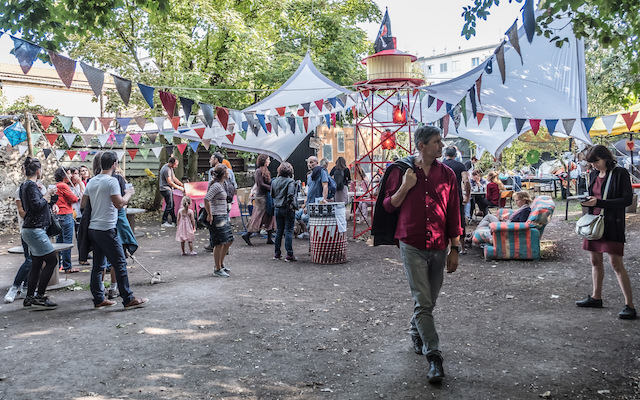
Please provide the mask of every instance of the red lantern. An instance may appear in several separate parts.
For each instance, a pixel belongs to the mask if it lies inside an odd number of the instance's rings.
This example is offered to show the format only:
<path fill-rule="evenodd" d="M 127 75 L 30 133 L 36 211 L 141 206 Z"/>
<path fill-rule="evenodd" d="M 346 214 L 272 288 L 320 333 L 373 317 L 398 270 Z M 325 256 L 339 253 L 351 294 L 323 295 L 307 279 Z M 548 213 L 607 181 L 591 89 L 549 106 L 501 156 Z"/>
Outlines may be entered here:
<path fill-rule="evenodd" d="M 382 141 L 381 145 L 382 149 L 387 150 L 395 149 L 396 147 L 396 140 L 395 133 L 393 133 L 389 130 L 386 130 L 382 135 Z"/>
<path fill-rule="evenodd" d="M 402 105 L 398 104 L 393 107 L 393 123 L 400 124 L 404 124 L 407 122 L 406 115 L 406 111 Z"/>

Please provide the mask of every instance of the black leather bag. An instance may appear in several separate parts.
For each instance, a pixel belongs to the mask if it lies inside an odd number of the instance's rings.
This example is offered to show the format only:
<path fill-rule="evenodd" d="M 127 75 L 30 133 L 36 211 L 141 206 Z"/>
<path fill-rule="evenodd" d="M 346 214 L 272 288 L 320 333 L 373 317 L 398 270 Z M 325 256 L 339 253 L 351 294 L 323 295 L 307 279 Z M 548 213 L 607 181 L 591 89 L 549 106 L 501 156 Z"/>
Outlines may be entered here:
<path fill-rule="evenodd" d="M 62 233 L 62 229 L 60 224 L 56 216 L 55 216 L 50 207 L 49 211 L 50 217 L 50 224 L 46 231 L 47 235 L 47 236 L 52 237 L 60 235 Z"/>
<path fill-rule="evenodd" d="M 207 217 L 208 215 L 206 210 L 203 206 L 198 213 L 197 223 L 198 227 L 209 227 L 210 225 L 208 221 L 207 222 Z"/>

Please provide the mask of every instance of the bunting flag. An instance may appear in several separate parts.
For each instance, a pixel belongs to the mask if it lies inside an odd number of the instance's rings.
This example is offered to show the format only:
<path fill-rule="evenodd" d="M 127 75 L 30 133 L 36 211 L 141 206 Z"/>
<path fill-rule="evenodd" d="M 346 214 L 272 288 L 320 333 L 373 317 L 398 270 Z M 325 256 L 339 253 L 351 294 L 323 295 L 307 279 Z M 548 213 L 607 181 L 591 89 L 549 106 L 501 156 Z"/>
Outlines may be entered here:
<path fill-rule="evenodd" d="M 268 132 L 267 127 L 265 123 L 265 116 L 261 114 L 256 114 L 256 116 L 258 120 L 260 125 L 265 133 L 267 133 Z"/>
<path fill-rule="evenodd" d="M 129 80 L 118 76 L 113 74 L 111 74 L 118 93 L 123 102 L 125 106 L 128 106 L 130 99 L 132 87 L 132 82 Z"/>
<path fill-rule="evenodd" d="M 331 97 L 333 98 L 328 98 L 329 103 L 331 104 L 332 108 L 336 108 L 337 100 L 337 98 L 335 97 Z"/>
<path fill-rule="evenodd" d="M 150 107 L 151 108 L 153 109 L 154 107 L 153 97 L 155 89 L 154 87 L 149 86 L 139 83 L 137 83 L 137 84 L 142 95 Z"/>
<path fill-rule="evenodd" d="M 436 104 L 436 111 L 439 111 L 440 109 L 444 103 L 445 102 L 439 99 L 437 99 Z"/>
<path fill-rule="evenodd" d="M 138 151 L 138 149 L 128 149 L 127 152 L 128 152 L 130 157 L 132 161 L 134 160 L 136 155 Z"/>
<path fill-rule="evenodd" d="M 295 117 L 289 116 L 285 118 L 287 118 L 287 122 L 292 133 L 295 135 L 295 126 L 296 122 Z"/>
<path fill-rule="evenodd" d="M 139 152 L 145 160 L 149 157 L 148 156 L 150 149 L 148 148 L 141 148 L 140 147 Z"/>
<path fill-rule="evenodd" d="M 459 104 L 460 104 L 463 112 L 466 113 L 466 97 L 467 96 L 463 97 Z M 453 109 L 453 104 L 446 102 L 448 103 L 445 103 L 446 112 L 450 114 Z"/>
<path fill-rule="evenodd" d="M 174 150 L 174 146 L 173 145 L 164 146 L 164 148 L 166 153 L 169 157 L 173 155 Z"/>
<path fill-rule="evenodd" d="M 64 133 L 66 134 L 62 134 L 63 137 L 69 148 L 71 148 L 73 143 L 75 140 L 77 135 L 72 133 L 68 134 Z"/>
<path fill-rule="evenodd" d="M 472 109 L 472 112 L 475 119 L 477 116 L 477 108 L 475 94 L 475 88 L 473 85 L 468 91 Z"/>
<path fill-rule="evenodd" d="M 165 131 L 162 134 L 167 142 L 171 142 L 173 139 L 173 134 L 175 134 L 171 131 L 167 131 L 169 130 Z"/>
<path fill-rule="evenodd" d="M 98 135 L 97 136 L 98 140 L 101 146 L 101 147 L 105 147 L 106 143 L 110 136 L 110 134 L 100 134 Z"/>
<path fill-rule="evenodd" d="M 94 121 L 95 118 L 93 117 L 78 117 L 85 132 L 87 132 L 90 130 L 91 126 Z"/>
<path fill-rule="evenodd" d="M 233 134 L 227 134 L 226 136 L 229 141 L 233 144 L 235 137 L 235 133 Z"/>
<path fill-rule="evenodd" d="M 45 134 L 45 136 L 49 142 L 52 147 L 53 145 L 57 139 L 59 135 L 57 134 Z M 6 132 L 6 129 L 5 130 Z"/>
<path fill-rule="evenodd" d="M 147 122 L 148 122 L 147 118 L 145 117 L 139 116 L 141 117 L 135 117 L 134 120 L 141 130 L 144 130 Z"/>
<path fill-rule="evenodd" d="M 524 29 L 529 43 L 532 43 L 533 38 L 536 28 L 535 13 L 534 8 L 534 4 L 533 0 L 526 0 L 524 6 L 522 7 L 523 23 Z"/>
<path fill-rule="evenodd" d="M 503 129 L 503 131 L 506 131 L 506 129 L 508 126 L 511 120 L 511 118 L 509 117 L 501 117 Z"/>
<path fill-rule="evenodd" d="M 243 121 L 241 125 L 241 127 L 240 131 L 246 132 L 248 129 L 248 125 L 249 125 L 247 121 Z"/>
<path fill-rule="evenodd" d="M 526 121 L 526 119 L 520 118 L 515 118 L 516 129 L 516 133 L 519 135 L 520 134 L 524 124 Z"/>
<path fill-rule="evenodd" d="M 419 101 L 422 105 L 424 97 L 426 96 L 426 92 L 423 90 L 418 90 L 419 94 Z"/>
<path fill-rule="evenodd" d="M 171 124 L 174 129 L 174 131 L 177 131 L 180 124 L 180 117 L 178 116 L 177 116 L 170 118 L 170 120 Z"/>
<path fill-rule="evenodd" d="M 315 103 L 315 104 L 318 109 L 319 112 L 323 112 L 322 111 L 324 100 L 318 100 L 313 102 Z"/>
<path fill-rule="evenodd" d="M 89 151 L 87 151 L 81 150 L 83 151 L 79 151 L 79 154 L 82 162 L 84 162 L 86 159 L 89 153 Z"/>
<path fill-rule="evenodd" d="M 123 132 L 127 132 L 126 131 L 130 122 L 132 118 L 128 117 L 124 117 L 120 118 L 116 118 L 116 120 L 118 124 Z"/>
<path fill-rule="evenodd" d="M 118 145 L 122 145 L 124 141 L 126 134 L 122 133 L 123 134 L 115 134 L 114 136 L 116 141 Z"/>
<path fill-rule="evenodd" d="M 286 135 L 287 129 L 288 127 L 286 118 L 284 117 L 279 117 L 278 119 L 277 117 L 278 123 L 278 124 L 284 135 L 285 133 Z"/>
<path fill-rule="evenodd" d="M 534 135 L 537 135 L 538 132 L 540 127 L 541 119 L 530 119 L 529 122 Z"/>
<path fill-rule="evenodd" d="M 37 117 L 39 121 L 43 128 L 43 132 L 44 131 L 48 130 L 49 127 L 54 118 L 54 116 L 42 115 L 37 115 Z"/>
<path fill-rule="evenodd" d="M 152 119 L 156 125 L 158 130 L 158 133 L 162 133 L 164 129 L 164 122 L 166 118 L 164 117 L 152 117 Z"/>
<path fill-rule="evenodd" d="M 82 134 L 84 135 L 79 135 L 81 138 L 83 142 L 84 146 L 88 147 L 90 145 L 92 138 L 93 140 L 94 135 L 88 134 Z"/>
<path fill-rule="evenodd" d="M 160 154 L 163 149 L 163 147 L 153 147 L 155 148 L 151 148 L 151 150 L 154 154 L 156 158 L 160 158 Z"/>
<path fill-rule="evenodd" d="M 62 124 L 64 131 L 65 132 L 69 132 L 71 126 L 73 121 L 73 117 L 67 116 L 58 115 L 57 117 L 58 121 Z"/>
<path fill-rule="evenodd" d="M 46 160 L 48 157 L 48 156 L 52 154 L 52 150 L 48 148 L 44 148 L 42 149 L 44 154 Z"/>
<path fill-rule="evenodd" d="M 462 115 L 464 120 L 465 126 L 468 124 L 468 116 L 466 108 L 466 96 L 461 99 L 461 100 L 459 104 L 460 106 Z M 452 110 L 453 110 L 452 106 L 450 103 L 446 103 L 447 114 L 453 116 Z"/>
<path fill-rule="evenodd" d="M 323 104 L 325 108 L 327 108 L 328 111 L 331 111 L 334 107 L 333 108 L 329 100 L 326 99 Z"/>
<path fill-rule="evenodd" d="M 443 133 L 443 138 L 446 138 L 448 134 L 450 122 L 450 114 L 448 113 L 446 113 L 441 120 L 442 129 Z"/>
<path fill-rule="evenodd" d="M 37 143 L 40 138 L 43 135 L 39 133 L 32 132 L 31 135 L 32 142 L 33 144 Z M 4 135 L 4 134 L 0 132 L 0 140 Z"/>
<path fill-rule="evenodd" d="M 305 112 L 305 110 L 304 109 L 301 109 L 297 110 L 297 112 L 298 116 L 302 117 L 306 115 Z"/>
<path fill-rule="evenodd" d="M 141 134 L 129 134 L 129 136 L 136 146 L 137 144 L 138 146 L 141 136 Z"/>
<path fill-rule="evenodd" d="M 77 152 L 78 151 L 67 150 L 66 153 L 69 157 L 70 160 L 72 160 Z"/>
<path fill-rule="evenodd" d="M 335 127 L 336 125 L 336 113 L 331 113 L 330 115 L 332 126 Z"/>
<path fill-rule="evenodd" d="M 50 59 L 56 70 L 60 78 L 68 89 L 71 86 L 75 72 L 76 63 L 75 60 L 62 56 L 52 51 L 48 51 Z"/>
<path fill-rule="evenodd" d="M 269 116 L 270 126 L 271 124 L 271 130 L 278 136 L 279 131 L 278 118 L 275 116 Z"/>
<path fill-rule="evenodd" d="M 498 48 L 496 51 L 496 58 L 501 76 L 502 80 L 503 85 L 504 84 L 506 79 L 506 70 L 504 56 L 504 41 Z"/>
<path fill-rule="evenodd" d="M 304 122 L 302 117 L 297 116 L 295 118 L 299 132 L 306 133 L 304 128 Z M 331 114 L 334 116 L 335 118 L 335 114 Z"/>
<path fill-rule="evenodd" d="M 432 105 L 435 100 L 435 97 L 434 97 L 430 95 L 428 97 L 428 108 L 431 108 Z"/>
<path fill-rule="evenodd" d="M 212 105 L 211 104 L 203 103 L 199 103 L 201 109 L 203 113 L 205 125 L 210 128 L 212 127 L 214 120 L 214 110 Z"/>
<path fill-rule="evenodd" d="M 582 121 L 587 133 L 587 135 L 590 131 L 596 118 L 597 117 L 584 117 L 586 118 L 581 118 Z"/>
<path fill-rule="evenodd" d="M 303 108 L 306 112 L 307 113 L 311 112 L 310 111 L 310 107 L 311 103 L 310 102 L 306 102 L 301 104 Z"/>
<path fill-rule="evenodd" d="M 243 138 L 241 139 L 246 140 L 247 133 L 246 130 L 241 130 L 237 133 Z"/>
<path fill-rule="evenodd" d="M 205 128 L 203 127 L 201 128 L 195 128 L 194 130 L 200 138 L 201 140 L 203 137 L 203 135 L 205 131 Z"/>
<path fill-rule="evenodd" d="M 235 110 L 231 109 L 229 110 L 231 117 L 237 126 L 240 127 L 242 126 L 242 112 Z"/>
<path fill-rule="evenodd" d="M 27 140 L 27 135 L 26 130 L 22 124 L 18 120 L 16 122 L 9 126 L 4 129 L 4 134 L 11 146 L 15 146 L 23 141 Z"/>
<path fill-rule="evenodd" d="M 309 117 L 303 117 L 304 132 L 306 135 L 309 131 L 309 127 L 308 120 L 309 122 Z"/>
<path fill-rule="evenodd" d="M 507 30 L 506 34 L 512 47 L 516 50 L 521 59 L 521 63 L 523 66 L 523 60 L 519 44 L 519 37 L 517 32 L 518 30 L 517 25 L 517 21 L 514 21 L 513 25 Z"/>
<path fill-rule="evenodd" d="M 638 111 L 636 111 L 632 113 L 627 113 L 621 114 L 622 117 L 625 122 L 627 127 L 630 132 L 638 114 Z"/>
<path fill-rule="evenodd" d="M 105 131 L 108 131 L 112 121 L 113 121 L 114 118 L 110 117 L 98 117 L 98 119 L 102 125 Z"/>
<path fill-rule="evenodd" d="M 41 47 L 10 35 L 10 36 L 14 43 L 14 54 L 17 59 L 24 74 L 28 73 L 41 50 Z"/>
<path fill-rule="evenodd" d="M 19 145 L 18 147 L 20 157 L 21 156 L 27 151 L 28 147 L 29 146 L 22 145 Z M 35 150 L 34 153 L 35 155 Z"/>
<path fill-rule="evenodd" d="M 55 156 L 58 161 L 66 154 L 66 151 L 64 150 L 55 150 Z"/>
<path fill-rule="evenodd" d="M 100 69 L 90 66 L 84 62 L 80 62 L 84 74 L 87 78 L 87 80 L 94 93 L 97 99 L 102 93 L 103 86 L 104 82 L 104 72 Z"/>
<path fill-rule="evenodd" d="M 614 125 L 616 121 L 618 115 L 617 114 L 613 114 L 613 115 L 602 116 L 601 119 L 609 135 L 611 133 Z"/>
<path fill-rule="evenodd" d="M 229 113 L 229 109 L 228 109 L 224 107 L 216 107 L 216 116 L 222 127 L 226 130 L 228 125 Z"/>
<path fill-rule="evenodd" d="M 547 129 L 550 135 L 553 135 L 554 132 L 558 121 L 558 119 L 545 119 L 545 123 L 547 127 Z"/>
<path fill-rule="evenodd" d="M 284 117 L 285 115 L 286 107 L 277 107 L 276 110 L 281 117 Z M 238 122 L 237 120 L 236 122 Z"/>
<path fill-rule="evenodd" d="M 337 96 L 337 101 L 340 105 L 341 107 L 345 107 L 346 105 L 347 100 L 348 96 L 346 94 L 342 94 Z"/>
<path fill-rule="evenodd" d="M 256 128 L 256 124 L 253 113 L 251 112 L 244 112 L 244 115 L 248 125 L 255 134 Z"/>
<path fill-rule="evenodd" d="M 122 160 L 126 152 L 125 150 L 112 150 L 116 153 L 117 157 L 118 160 Z"/>
<path fill-rule="evenodd" d="M 159 92 L 159 96 L 162 104 L 167 113 L 167 114 L 170 119 L 175 116 L 175 110 L 177 102 L 177 97 L 174 95 L 172 93 L 160 90 Z"/>
<path fill-rule="evenodd" d="M 575 124 L 575 119 L 562 119 L 563 126 L 565 130 L 566 135 L 570 135 L 571 132 L 573 128 L 574 122 Z"/>
<path fill-rule="evenodd" d="M 475 82 L 477 97 L 478 102 L 481 106 L 481 95 L 480 97 L 481 92 L 482 74 L 481 74 L 477 80 Z"/>
<path fill-rule="evenodd" d="M 5 152 L 8 154 L 11 154 L 14 148 L 11 144 L 6 144 L 5 148 Z"/>
<path fill-rule="evenodd" d="M 211 141 L 211 139 L 203 139 L 201 142 L 202 146 L 207 150 L 209 150 Z"/>
<path fill-rule="evenodd" d="M 196 141 L 190 141 L 189 144 L 190 147 L 193 152 L 193 153 L 197 153 L 198 145 L 199 147 L 200 142 Z"/>
<path fill-rule="evenodd" d="M 480 124 L 483 119 L 485 115 L 486 114 L 482 113 L 478 112 L 476 115 L 478 125 L 480 125 Z"/>
<path fill-rule="evenodd" d="M 182 105 L 183 111 L 187 122 L 189 125 L 189 117 L 191 114 L 192 108 L 195 102 L 192 100 L 187 98 L 181 97 L 179 97 L 180 102 Z"/>

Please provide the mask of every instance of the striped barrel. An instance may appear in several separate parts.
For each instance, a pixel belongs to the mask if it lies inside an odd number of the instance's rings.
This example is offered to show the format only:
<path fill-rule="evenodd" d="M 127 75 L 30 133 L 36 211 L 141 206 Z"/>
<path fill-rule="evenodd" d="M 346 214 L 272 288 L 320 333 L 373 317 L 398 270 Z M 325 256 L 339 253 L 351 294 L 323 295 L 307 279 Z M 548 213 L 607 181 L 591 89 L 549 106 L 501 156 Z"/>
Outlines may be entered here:
<path fill-rule="evenodd" d="M 335 215 L 335 203 L 329 203 L 325 204 L 308 204 L 309 220 L 309 231 L 311 262 L 318 264 L 332 264 L 345 263 L 347 260 L 346 253 L 347 245 L 346 232 L 339 232 L 337 222 Z"/>

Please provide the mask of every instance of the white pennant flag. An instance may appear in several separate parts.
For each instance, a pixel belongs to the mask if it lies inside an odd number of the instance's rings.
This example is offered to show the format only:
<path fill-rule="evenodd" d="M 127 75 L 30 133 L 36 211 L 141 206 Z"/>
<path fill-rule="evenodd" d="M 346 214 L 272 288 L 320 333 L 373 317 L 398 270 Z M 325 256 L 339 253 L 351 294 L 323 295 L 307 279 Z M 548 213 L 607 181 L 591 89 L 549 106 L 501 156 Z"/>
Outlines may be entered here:
<path fill-rule="evenodd" d="M 159 158 L 160 154 L 163 149 L 163 147 L 154 147 L 150 149 L 152 150 L 152 151 L 156 157 L 157 158 Z"/>
<path fill-rule="evenodd" d="M 608 133 L 611 134 L 614 125 L 619 114 L 615 114 L 613 115 L 602 116 L 601 119 Z"/>
<path fill-rule="evenodd" d="M 492 129 L 496 122 L 498 118 L 498 116 L 493 115 L 489 115 L 488 117 L 489 121 L 490 129 Z"/>
<path fill-rule="evenodd" d="M 125 150 L 114 150 L 117 155 L 117 159 L 121 161 L 126 152 Z"/>
<path fill-rule="evenodd" d="M 61 135 L 63 136 L 63 137 L 69 147 L 70 149 L 77 135 L 72 133 L 69 134 L 65 133 Z"/>
<path fill-rule="evenodd" d="M 55 150 L 56 158 L 59 161 L 66 153 L 66 151 L 64 150 Z"/>
<path fill-rule="evenodd" d="M 22 145 L 18 145 L 19 155 L 21 156 L 27 151 L 28 147 L 29 146 Z"/>
<path fill-rule="evenodd" d="M 279 128 L 278 124 L 277 117 L 273 116 L 269 116 L 269 119 L 271 126 L 272 133 L 275 133 L 277 136 L 279 133 Z"/>
<path fill-rule="evenodd" d="M 110 136 L 110 134 L 99 134 L 101 135 L 97 135 L 97 137 L 101 145 L 101 147 L 104 147 Z"/>
<path fill-rule="evenodd" d="M 152 118 L 158 129 L 158 133 L 162 133 L 163 131 L 164 121 L 167 119 L 164 117 L 154 117 Z"/>
<path fill-rule="evenodd" d="M 287 122 L 286 117 L 278 117 L 278 124 L 282 130 L 282 133 L 285 134 L 287 133 L 288 127 L 289 127 Z"/>

